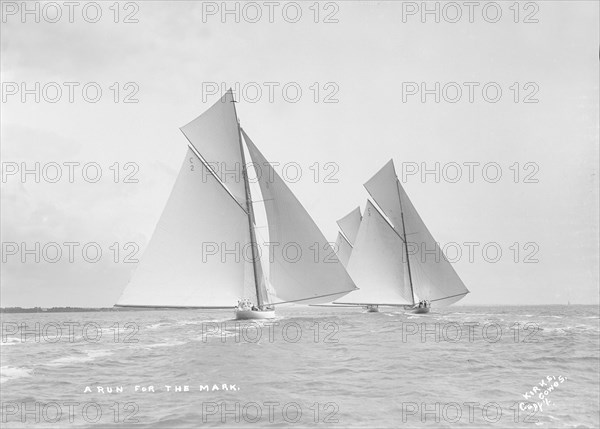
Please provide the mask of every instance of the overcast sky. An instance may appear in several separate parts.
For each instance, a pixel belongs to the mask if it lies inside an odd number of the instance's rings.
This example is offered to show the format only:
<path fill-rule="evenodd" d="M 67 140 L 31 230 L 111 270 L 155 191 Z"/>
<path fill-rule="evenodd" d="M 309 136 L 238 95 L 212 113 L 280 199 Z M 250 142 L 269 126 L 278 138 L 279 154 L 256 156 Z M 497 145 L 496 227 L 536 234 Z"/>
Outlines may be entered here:
<path fill-rule="evenodd" d="M 135 247 L 124 248 L 126 242 L 137 243 L 141 257 L 168 196 L 186 151 L 186 139 L 178 129 L 201 113 L 221 95 L 202 93 L 208 84 L 247 88 L 236 107 L 243 127 L 270 161 L 299 164 L 303 178 L 289 186 L 332 242 L 337 234 L 336 220 L 367 200 L 363 184 L 392 157 L 400 176 L 412 167 L 445 168 L 438 184 L 432 174 L 401 177 L 406 191 L 440 245 L 457 242 L 464 253 L 454 266 L 471 292 L 461 304 L 543 304 L 598 303 L 598 231 L 599 3 L 591 1 L 538 2 L 512 10 L 512 2 L 498 2 L 503 16 L 493 24 L 496 10 L 480 2 L 470 23 L 467 7 L 455 24 L 456 9 L 440 6 L 440 24 L 433 15 L 420 16 L 420 2 L 321 2 L 317 18 L 313 2 L 301 3 L 302 16 L 294 24 L 295 8 L 282 1 L 274 10 L 271 24 L 268 7 L 259 2 L 263 17 L 253 24 L 256 8 L 242 10 L 239 23 L 229 14 L 223 24 L 218 3 L 152 1 L 120 6 L 117 24 L 111 2 L 101 3 L 102 17 L 92 24 L 96 10 L 76 8 L 70 24 L 66 7 L 62 6 L 62 18 L 55 23 L 56 10 L 41 6 L 39 24 L 33 15 L 21 16 L 20 3 L 4 2 L 1 39 L 3 98 L 1 117 L 2 195 L 2 306 L 113 306 L 136 266 L 123 260 Z M 90 183 L 81 176 L 84 163 L 98 163 L 103 175 L 97 183 Z M 85 243 L 98 243 L 103 252 L 98 263 L 87 262 L 81 254 Z M 100 100 L 94 104 L 83 99 L 81 88 L 90 81 L 102 88 Z M 34 175 L 11 174 L 15 166 L 33 169 L 37 161 L 47 171 L 37 184 Z M 440 103 L 430 94 L 423 101 L 410 82 L 432 89 L 440 81 Z M 32 93 L 22 102 L 21 83 L 32 89 L 38 81 L 46 90 L 37 104 Z M 37 241 L 48 254 L 23 254 L 22 243 L 33 250 Z M 47 261 L 54 257 L 53 242 L 59 243 L 64 253 L 57 263 Z M 55 172 L 52 161 L 62 166 L 62 179 L 50 184 Z M 73 183 L 69 183 L 67 162 L 77 162 Z M 71 104 L 64 82 L 77 82 Z M 65 242 L 77 242 L 71 264 Z M 55 87 L 48 82 L 57 82 L 64 92 L 55 104 Z M 124 97 L 136 91 L 137 103 L 122 103 Z M 266 82 L 276 82 L 271 103 Z M 463 82 L 473 82 L 473 103 Z M 299 100 L 293 104 L 294 86 L 303 90 Z M 462 169 L 461 179 L 451 184 L 458 164 Z M 466 242 L 476 242 L 472 262 Z M 499 86 L 503 93 L 497 102 L 490 102 Z M 451 102 L 459 86 L 463 92 L 458 102 Z M 486 242 L 493 245 L 487 256 L 481 253 Z M 468 163 L 473 163 L 473 182 L 469 181 Z M 255 86 L 262 88 L 262 96 L 255 100 Z M 124 183 L 128 172 L 138 183 Z M 290 82 L 287 101 L 281 88 Z M 492 184 L 497 166 L 503 175 Z M 119 167 L 118 184 L 114 180 L 115 162 Z M 338 183 L 325 183 L 329 172 Z M 492 263 L 498 246 L 503 255 Z M 485 100 L 481 88 L 490 82 Z M 115 104 L 115 81 L 120 90 Z M 121 249 L 115 259 L 114 242 Z M 495 167 L 482 172 L 485 163 Z M 127 16 L 138 23 L 122 22 Z"/>

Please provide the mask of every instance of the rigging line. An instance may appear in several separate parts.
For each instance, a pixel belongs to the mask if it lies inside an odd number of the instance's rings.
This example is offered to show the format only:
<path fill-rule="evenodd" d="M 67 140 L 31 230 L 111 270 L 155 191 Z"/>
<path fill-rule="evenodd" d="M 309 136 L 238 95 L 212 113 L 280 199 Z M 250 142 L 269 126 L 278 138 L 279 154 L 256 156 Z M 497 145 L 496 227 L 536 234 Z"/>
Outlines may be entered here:
<path fill-rule="evenodd" d="M 412 306 L 412 304 L 399 304 L 377 303 L 356 303 L 338 302 L 334 302 L 335 306 L 360 306 L 375 305 L 380 306 L 399 307 Z"/>
<path fill-rule="evenodd" d="M 402 236 L 387 219 L 382 213 L 382 211 L 379 207 L 379 205 L 371 193 L 367 190 L 371 199 L 377 204 L 373 204 L 373 206 L 376 210 L 378 213 L 386 223 L 393 231 L 402 241 L 402 242 L 406 242 Z"/>
<path fill-rule="evenodd" d="M 248 212 L 232 193 L 225 185 L 221 179 L 217 176 L 214 170 L 202 156 L 193 145 L 186 135 L 186 139 L 188 140 L 188 147 L 193 151 L 197 158 L 201 161 L 204 166 L 211 174 L 216 180 L 231 197 L 236 203 L 244 212 L 244 213 L 248 214 Z M 182 130 L 183 135 L 185 135 Z"/>
<path fill-rule="evenodd" d="M 265 304 L 268 305 L 273 306 L 278 305 L 297 302 L 306 301 L 319 298 L 337 295 L 349 293 L 346 291 L 341 291 L 339 292 L 338 292 L 322 295 L 305 298 L 296 300 L 293 300 L 280 302 Z M 357 291 L 358 288 L 353 289 Z"/>
<path fill-rule="evenodd" d="M 139 305 L 119 304 L 115 304 L 112 308 L 128 308 L 151 309 L 225 309 L 229 310 L 230 309 L 235 308 L 235 306 L 193 306 L 161 305 Z"/>
<path fill-rule="evenodd" d="M 338 232 L 342 238 L 346 241 L 348 245 L 352 248 L 354 247 L 350 242 L 341 229 L 341 227 L 339 232 L 338 230 Z"/>
<path fill-rule="evenodd" d="M 431 302 L 442 300 L 451 298 L 468 294 L 471 291 L 467 291 L 467 292 L 462 293 L 449 296 L 443 298 L 439 298 L 431 300 L 427 300 Z"/>
<path fill-rule="evenodd" d="M 345 233 L 339 222 L 341 222 L 339 221 L 345 218 L 343 218 L 335 222 L 338 225 L 339 231 L 344 239 L 348 242 L 348 243 L 353 249 L 353 246 Z M 362 214 L 360 215 L 359 228 L 363 218 Z M 353 213 L 352 211 L 351 213 Z"/>
<path fill-rule="evenodd" d="M 308 306 L 315 307 L 339 307 L 354 308 L 358 306 L 354 304 L 343 305 L 339 304 L 332 303 L 334 304 L 308 304 Z"/>

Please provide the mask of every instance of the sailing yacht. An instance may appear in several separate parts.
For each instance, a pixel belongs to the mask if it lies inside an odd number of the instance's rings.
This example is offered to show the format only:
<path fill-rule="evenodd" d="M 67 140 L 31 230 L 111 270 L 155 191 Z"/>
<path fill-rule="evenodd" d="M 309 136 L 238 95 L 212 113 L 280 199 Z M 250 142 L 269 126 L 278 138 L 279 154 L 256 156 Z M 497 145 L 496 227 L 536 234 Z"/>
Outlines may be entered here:
<path fill-rule="evenodd" d="M 335 300 L 357 288 L 315 222 L 241 127 L 237 115 L 233 94 L 231 90 L 204 113 L 180 129 L 188 141 L 188 148 L 177 178 L 165 207 L 138 267 L 116 305 L 126 307 L 215 308 L 234 308 L 237 319 L 265 319 L 275 317 L 275 306 L 286 303 L 315 304 Z M 246 151 L 250 156 L 253 166 L 260 166 L 262 171 L 256 175 L 261 195 L 260 202 L 265 213 L 270 243 L 280 244 L 267 258 L 260 256 L 265 245 L 257 240 L 254 208 L 258 202 L 253 200 L 246 164 Z M 315 261 L 314 253 L 310 251 L 315 245 L 331 253 L 327 259 Z M 289 244 L 300 251 L 293 258 L 279 249 Z"/>
<path fill-rule="evenodd" d="M 399 181 L 392 159 L 364 185 L 376 205 L 368 199 L 347 264 L 347 269 L 352 278 L 360 289 L 349 294 L 336 304 L 365 306 L 369 312 L 376 312 L 380 306 L 399 306 L 416 313 L 428 313 L 432 303 L 440 307 L 449 305 L 463 298 L 469 291 L 443 254 L 441 249 L 425 225 Z"/>

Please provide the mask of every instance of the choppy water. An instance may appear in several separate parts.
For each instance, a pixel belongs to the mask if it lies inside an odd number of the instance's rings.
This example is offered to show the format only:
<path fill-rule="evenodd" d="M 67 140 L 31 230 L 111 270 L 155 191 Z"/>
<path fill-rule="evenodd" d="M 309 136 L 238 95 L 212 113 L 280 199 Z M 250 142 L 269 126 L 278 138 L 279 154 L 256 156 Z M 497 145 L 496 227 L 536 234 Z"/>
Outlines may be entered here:
<path fill-rule="evenodd" d="M 599 312 L 595 306 L 499 307 L 461 307 L 455 306 L 426 315 L 410 315 L 397 310 L 367 314 L 363 310 L 304 307 L 279 309 L 276 324 L 231 321 L 232 311 L 162 311 L 14 314 L 3 314 L 1 379 L 2 427 L 99 427 L 104 426 L 203 427 L 417 427 L 599 427 Z M 189 391 L 174 392 L 176 386 L 189 386 Z M 23 338 L 20 324 L 32 331 Z M 538 390 L 527 400 L 524 395 L 537 386 Z M 155 392 L 142 391 L 153 385 Z"/>

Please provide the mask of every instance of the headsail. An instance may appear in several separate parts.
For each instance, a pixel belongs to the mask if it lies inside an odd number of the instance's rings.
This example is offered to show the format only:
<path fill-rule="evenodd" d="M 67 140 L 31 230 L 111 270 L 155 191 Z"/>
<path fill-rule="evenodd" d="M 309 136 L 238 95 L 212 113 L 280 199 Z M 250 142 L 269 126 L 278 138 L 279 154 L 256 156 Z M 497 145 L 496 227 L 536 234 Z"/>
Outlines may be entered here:
<path fill-rule="evenodd" d="M 342 232 L 348 240 L 348 241 L 352 246 L 354 245 L 359 228 L 362 217 L 360 210 L 360 207 L 356 207 L 355 209 L 342 218 L 337 221 L 337 223 Z"/>
<path fill-rule="evenodd" d="M 426 300 L 435 301 L 437 306 L 449 305 L 461 299 L 469 292 L 462 281 L 444 255 L 442 250 L 427 228 L 398 180 L 392 159 L 365 184 L 365 188 L 390 220 L 398 233 L 403 236 L 403 219 L 408 248 L 410 269 L 416 300 Z"/>
<path fill-rule="evenodd" d="M 247 215 L 240 206 L 206 168 L 189 148 L 170 196 L 142 259 L 130 282 L 117 303 L 121 306 L 178 307 L 232 307 L 241 296 L 255 300 L 255 296 L 244 296 L 244 290 L 253 291 L 254 287 L 244 287 L 244 285 L 254 285 L 253 273 L 247 269 L 248 257 L 244 257 L 250 243 Z"/>
<path fill-rule="evenodd" d="M 328 302 L 340 297 L 355 289 L 356 287 L 325 237 L 307 212 L 243 130 L 243 136 L 254 164 L 259 166 L 262 171 L 257 172 L 257 177 L 265 202 L 265 209 L 268 221 L 269 241 L 278 245 L 270 245 L 270 282 L 274 289 L 277 298 L 282 301 L 300 301 L 313 304 Z"/>
<path fill-rule="evenodd" d="M 336 240 L 335 247 L 336 254 L 341 263 L 342 263 L 346 268 L 352 251 L 352 247 L 350 244 L 342 234 L 338 232 L 338 235 Z"/>
<path fill-rule="evenodd" d="M 348 264 L 348 271 L 352 278 L 360 289 L 349 294 L 338 301 L 342 304 L 360 304 L 401 305 L 412 304 L 412 299 L 410 286 L 406 280 L 406 265 L 404 261 L 404 245 L 402 240 L 373 205 L 369 200 L 367 203 L 354 246 Z"/>

